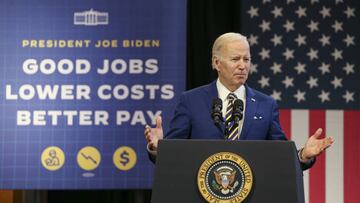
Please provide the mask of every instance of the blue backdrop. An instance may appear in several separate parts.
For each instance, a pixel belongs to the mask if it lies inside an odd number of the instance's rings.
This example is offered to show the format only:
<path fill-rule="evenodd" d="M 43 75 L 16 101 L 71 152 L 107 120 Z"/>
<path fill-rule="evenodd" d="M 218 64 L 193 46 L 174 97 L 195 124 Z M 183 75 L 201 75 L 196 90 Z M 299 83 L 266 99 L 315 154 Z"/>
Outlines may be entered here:
<path fill-rule="evenodd" d="M 0 99 L 0 189 L 50 189 L 105 188 L 150 188 L 153 180 L 153 164 L 148 160 L 143 132 L 145 122 L 153 125 L 155 116 L 161 114 L 163 118 L 163 125 L 167 126 L 179 94 L 185 88 L 186 0 L 171 1 L 111 0 L 106 1 L 92 0 L 66 0 L 62 1 L 48 0 L 3 0 L 0 4 L 0 80 L 1 84 Z"/>

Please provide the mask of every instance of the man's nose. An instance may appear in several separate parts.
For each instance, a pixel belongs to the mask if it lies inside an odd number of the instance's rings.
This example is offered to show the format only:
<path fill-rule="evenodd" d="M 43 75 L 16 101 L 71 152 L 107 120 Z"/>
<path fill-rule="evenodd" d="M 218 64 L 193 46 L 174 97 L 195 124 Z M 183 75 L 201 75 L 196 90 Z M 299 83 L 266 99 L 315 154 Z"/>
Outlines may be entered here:
<path fill-rule="evenodd" d="M 237 66 L 237 68 L 242 69 L 240 70 L 245 69 L 246 65 L 246 64 L 243 60 L 239 60 Z"/>

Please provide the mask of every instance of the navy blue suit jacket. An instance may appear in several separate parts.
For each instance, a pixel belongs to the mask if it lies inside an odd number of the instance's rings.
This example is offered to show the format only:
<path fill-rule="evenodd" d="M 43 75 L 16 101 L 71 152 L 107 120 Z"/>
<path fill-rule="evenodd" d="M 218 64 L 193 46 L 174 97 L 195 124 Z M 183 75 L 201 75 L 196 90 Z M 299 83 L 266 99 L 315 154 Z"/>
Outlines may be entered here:
<path fill-rule="evenodd" d="M 212 103 L 215 98 L 218 98 L 218 94 L 216 86 L 216 80 L 210 84 L 193 89 L 182 94 L 175 110 L 175 114 L 170 123 L 169 129 L 165 136 L 168 139 L 224 139 L 224 126 L 219 127 L 215 125 L 211 116 L 212 108 Z M 240 137 L 241 140 L 287 140 L 279 124 L 279 114 L 277 105 L 274 99 L 245 85 L 246 93 L 246 102 L 243 126 Z"/>

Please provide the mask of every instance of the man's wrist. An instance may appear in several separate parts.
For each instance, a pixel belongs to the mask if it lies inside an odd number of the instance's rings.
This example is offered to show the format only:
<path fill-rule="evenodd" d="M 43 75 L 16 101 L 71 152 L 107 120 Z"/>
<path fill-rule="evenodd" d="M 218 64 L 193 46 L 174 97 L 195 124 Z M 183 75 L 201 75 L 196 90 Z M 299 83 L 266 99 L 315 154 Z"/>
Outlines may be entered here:
<path fill-rule="evenodd" d="M 308 163 L 313 159 L 311 158 L 304 157 L 304 148 L 300 149 L 300 150 L 298 154 L 299 158 L 302 163 Z"/>

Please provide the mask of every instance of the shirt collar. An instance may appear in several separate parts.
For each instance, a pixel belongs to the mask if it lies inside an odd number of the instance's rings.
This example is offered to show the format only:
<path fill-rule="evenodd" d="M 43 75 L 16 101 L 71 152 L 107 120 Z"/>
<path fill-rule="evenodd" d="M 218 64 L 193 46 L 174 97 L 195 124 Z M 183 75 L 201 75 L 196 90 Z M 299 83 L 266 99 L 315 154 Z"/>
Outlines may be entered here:
<path fill-rule="evenodd" d="M 231 91 L 226 88 L 220 81 L 218 77 L 216 84 L 217 89 L 219 98 L 223 101 L 225 101 L 229 93 L 231 93 Z M 245 87 L 246 86 L 242 85 L 240 87 L 233 92 L 237 97 L 237 98 L 243 100 L 241 101 L 245 101 Z"/>

